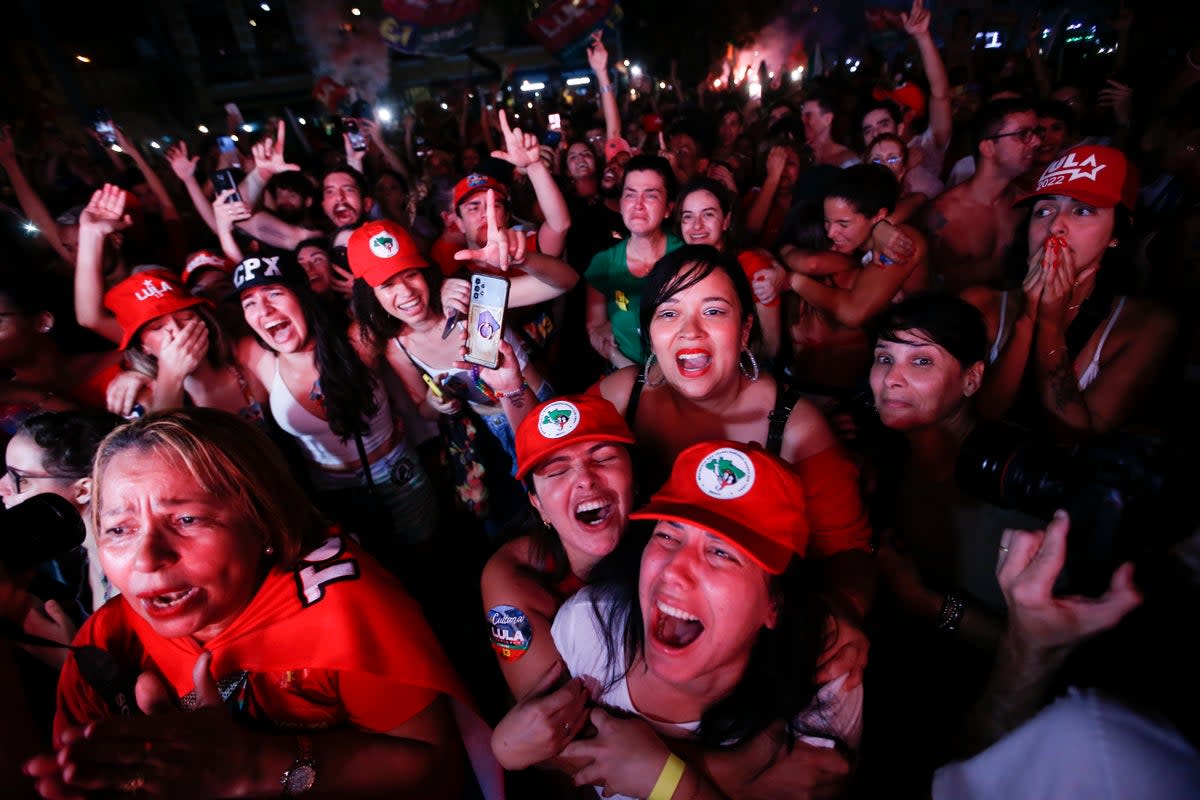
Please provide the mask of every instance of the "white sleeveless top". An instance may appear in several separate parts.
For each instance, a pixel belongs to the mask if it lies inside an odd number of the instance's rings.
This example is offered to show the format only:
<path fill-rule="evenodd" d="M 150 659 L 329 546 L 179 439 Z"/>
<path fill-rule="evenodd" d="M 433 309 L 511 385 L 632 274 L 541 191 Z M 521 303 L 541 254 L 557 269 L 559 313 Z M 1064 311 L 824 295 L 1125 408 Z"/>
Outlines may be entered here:
<path fill-rule="evenodd" d="M 298 402 L 282 378 L 276 361 L 275 375 L 271 385 L 269 399 L 271 411 L 280 428 L 297 439 L 308 460 L 316 467 L 340 471 L 359 468 L 359 454 L 354 438 L 344 440 L 332 431 L 328 421 L 315 415 Z M 369 421 L 369 430 L 363 436 L 364 451 L 371 453 L 383 446 L 392 437 L 394 424 L 386 392 L 379 386 L 374 394 L 379 409 Z"/>
<path fill-rule="evenodd" d="M 1120 315 L 1126 300 L 1126 296 L 1121 296 L 1106 325 L 1090 362 L 1078 379 L 1078 391 L 1083 392 L 1093 383 L 1100 373 L 1100 362 L 1103 350 L 1107 340 Z"/>

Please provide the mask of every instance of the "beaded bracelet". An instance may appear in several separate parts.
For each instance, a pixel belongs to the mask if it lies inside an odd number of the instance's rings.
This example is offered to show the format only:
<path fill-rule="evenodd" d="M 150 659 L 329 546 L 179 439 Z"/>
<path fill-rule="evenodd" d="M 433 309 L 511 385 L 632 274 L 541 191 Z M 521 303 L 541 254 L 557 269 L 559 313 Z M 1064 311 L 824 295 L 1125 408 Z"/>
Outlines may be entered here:
<path fill-rule="evenodd" d="M 959 629 L 965 610 L 965 603 L 953 593 L 947 593 L 944 598 L 936 626 L 936 630 L 949 634 L 957 633 Z"/>
<path fill-rule="evenodd" d="M 516 389 L 509 392 L 500 393 L 499 397 L 510 400 L 514 400 L 520 397 L 528 390 L 531 390 L 529 385 L 524 379 L 520 386 Z"/>

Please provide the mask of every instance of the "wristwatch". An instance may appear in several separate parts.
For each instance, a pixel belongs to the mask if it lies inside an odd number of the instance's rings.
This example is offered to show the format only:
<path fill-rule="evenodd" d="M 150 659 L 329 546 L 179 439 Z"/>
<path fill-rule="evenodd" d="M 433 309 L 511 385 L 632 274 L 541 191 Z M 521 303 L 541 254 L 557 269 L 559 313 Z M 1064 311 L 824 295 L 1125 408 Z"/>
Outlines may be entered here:
<path fill-rule="evenodd" d="M 317 776 L 313 755 L 312 742 L 311 738 L 304 735 L 297 736 L 298 756 L 291 766 L 282 773 L 281 780 L 284 797 L 293 797 L 301 795 L 311 790 L 315 784 Z"/>

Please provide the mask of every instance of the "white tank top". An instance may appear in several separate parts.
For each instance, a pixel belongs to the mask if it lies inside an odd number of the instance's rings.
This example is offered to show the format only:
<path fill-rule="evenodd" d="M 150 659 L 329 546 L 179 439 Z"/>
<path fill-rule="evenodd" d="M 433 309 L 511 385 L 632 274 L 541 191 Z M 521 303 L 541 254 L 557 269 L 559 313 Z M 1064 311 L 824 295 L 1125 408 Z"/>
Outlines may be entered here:
<path fill-rule="evenodd" d="M 1103 350 L 1107 340 L 1120 315 L 1126 300 L 1126 296 L 1121 296 L 1106 325 L 1090 362 L 1078 379 L 1078 391 L 1083 392 L 1091 385 L 1098 376 L 1100 371 L 1100 362 Z"/>
<path fill-rule="evenodd" d="M 359 456 L 354 437 L 344 441 L 330 429 L 329 422 L 315 415 L 298 402 L 282 378 L 276 361 L 275 375 L 271 386 L 269 400 L 272 413 L 280 428 L 297 439 L 309 461 L 317 467 L 339 471 L 359 468 Z M 369 420 L 369 428 L 362 438 L 366 453 L 375 452 L 392 437 L 394 425 L 386 392 L 379 386 L 374 395 L 380 410 Z"/>

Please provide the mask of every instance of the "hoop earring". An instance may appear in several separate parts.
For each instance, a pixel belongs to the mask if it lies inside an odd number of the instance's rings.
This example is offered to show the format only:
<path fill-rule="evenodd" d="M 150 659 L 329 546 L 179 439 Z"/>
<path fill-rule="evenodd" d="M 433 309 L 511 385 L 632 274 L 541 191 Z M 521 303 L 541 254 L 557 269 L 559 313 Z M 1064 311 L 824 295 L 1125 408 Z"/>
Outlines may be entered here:
<path fill-rule="evenodd" d="M 756 382 L 760 377 L 760 371 L 759 366 L 753 352 L 746 348 L 742 352 L 749 360 L 751 369 L 747 369 L 740 355 L 739 357 L 738 364 L 741 371 L 751 382 Z"/>
<path fill-rule="evenodd" d="M 648 387 L 655 388 L 661 385 L 665 382 L 665 376 L 660 373 L 660 379 L 656 382 L 650 381 L 650 372 L 652 367 L 657 363 L 657 358 L 652 351 L 647 359 L 642 372 L 642 382 Z"/>

